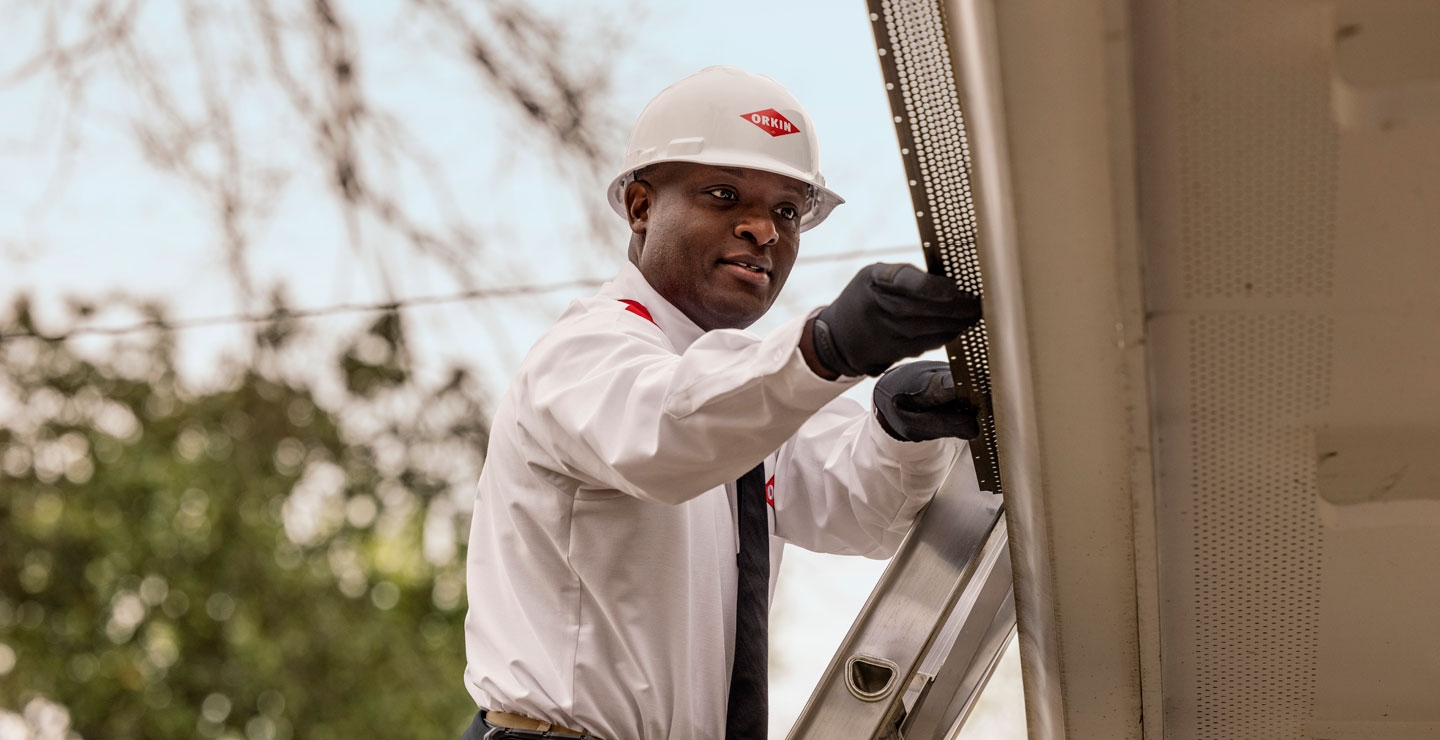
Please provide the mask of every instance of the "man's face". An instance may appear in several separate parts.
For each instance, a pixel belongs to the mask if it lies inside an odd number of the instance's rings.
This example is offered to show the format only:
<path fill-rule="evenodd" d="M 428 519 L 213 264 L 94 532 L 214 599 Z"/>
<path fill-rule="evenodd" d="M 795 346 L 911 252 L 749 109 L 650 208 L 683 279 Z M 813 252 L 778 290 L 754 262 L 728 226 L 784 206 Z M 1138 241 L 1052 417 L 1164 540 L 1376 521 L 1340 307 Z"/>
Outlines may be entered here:
<path fill-rule="evenodd" d="M 630 184 L 626 196 L 632 231 L 638 236 L 632 242 L 630 257 L 653 287 L 704 330 L 747 327 L 767 312 L 783 286 L 796 258 L 799 240 L 799 219 L 804 210 L 809 186 L 792 178 L 756 170 L 683 163 L 664 163 L 645 170 L 640 181 Z"/>

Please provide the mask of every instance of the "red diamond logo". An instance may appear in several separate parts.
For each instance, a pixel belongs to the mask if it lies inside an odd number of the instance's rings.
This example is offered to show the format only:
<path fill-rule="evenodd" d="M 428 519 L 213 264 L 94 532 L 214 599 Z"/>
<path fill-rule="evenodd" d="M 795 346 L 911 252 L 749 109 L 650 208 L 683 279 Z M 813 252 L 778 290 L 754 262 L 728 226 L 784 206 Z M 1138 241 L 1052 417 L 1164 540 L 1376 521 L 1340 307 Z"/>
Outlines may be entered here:
<path fill-rule="evenodd" d="M 752 123 L 774 137 L 797 133 L 801 130 L 773 108 L 740 115 L 742 118 Z"/>

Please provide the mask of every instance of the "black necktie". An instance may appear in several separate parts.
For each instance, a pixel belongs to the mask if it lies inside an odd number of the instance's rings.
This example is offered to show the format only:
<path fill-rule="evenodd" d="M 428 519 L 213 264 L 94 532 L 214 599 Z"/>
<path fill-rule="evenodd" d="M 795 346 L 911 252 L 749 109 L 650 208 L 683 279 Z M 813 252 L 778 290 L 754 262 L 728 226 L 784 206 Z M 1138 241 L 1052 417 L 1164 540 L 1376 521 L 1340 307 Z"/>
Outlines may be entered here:
<path fill-rule="evenodd" d="M 763 462 L 737 481 L 737 496 L 739 539 L 735 648 L 726 722 L 726 740 L 766 740 L 768 728 L 768 631 L 769 533 Z"/>

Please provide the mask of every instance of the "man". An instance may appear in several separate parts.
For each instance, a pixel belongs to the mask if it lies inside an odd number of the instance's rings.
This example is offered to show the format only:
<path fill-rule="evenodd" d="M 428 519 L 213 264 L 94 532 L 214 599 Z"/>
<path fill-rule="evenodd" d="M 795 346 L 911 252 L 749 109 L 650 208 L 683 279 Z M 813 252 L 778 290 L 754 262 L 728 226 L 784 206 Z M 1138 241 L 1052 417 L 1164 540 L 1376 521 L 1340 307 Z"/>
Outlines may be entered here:
<path fill-rule="evenodd" d="M 961 450 L 958 438 L 976 435 L 975 411 L 957 401 L 944 363 L 911 363 L 883 375 L 876 385 L 876 415 L 838 395 L 864 375 L 880 375 L 898 360 L 944 344 L 979 319 L 979 302 L 947 281 L 904 265 L 873 265 L 861 271 L 832 304 L 760 338 L 741 331 L 770 309 L 797 256 L 800 232 L 820 223 L 842 200 L 823 183 L 811 120 L 791 95 L 773 79 L 713 66 L 666 88 L 642 113 L 631 136 L 624 168 L 609 190 L 612 204 L 631 226 L 629 265 L 593 298 L 577 300 L 533 347 L 497 410 L 478 492 L 468 555 L 467 686 L 481 709 L 465 738 L 589 736 L 611 740 L 758 738 L 765 737 L 765 617 L 784 542 L 818 551 L 888 557 Z"/>

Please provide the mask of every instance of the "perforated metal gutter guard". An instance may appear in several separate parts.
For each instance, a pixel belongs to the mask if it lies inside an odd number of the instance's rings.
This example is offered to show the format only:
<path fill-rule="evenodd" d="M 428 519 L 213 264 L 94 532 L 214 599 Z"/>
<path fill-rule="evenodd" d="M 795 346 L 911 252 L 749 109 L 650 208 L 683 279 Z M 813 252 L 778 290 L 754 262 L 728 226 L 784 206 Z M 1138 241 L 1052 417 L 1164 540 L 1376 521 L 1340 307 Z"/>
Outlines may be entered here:
<path fill-rule="evenodd" d="M 946 348 L 959 389 L 981 410 L 982 435 L 969 445 L 981 494 L 960 490 L 957 469 L 938 493 L 881 578 L 792 730 L 790 740 L 906 737 L 916 740 L 948 738 L 958 730 L 992 671 L 1018 617 L 1030 739 L 1060 740 L 1064 733 L 1054 615 L 1051 609 L 1052 577 L 1038 464 L 1039 452 L 1001 95 L 993 0 L 869 0 L 870 14 L 928 268 L 984 298 L 986 320 Z M 1010 548 L 1006 525 L 1017 543 Z M 1009 589 L 1012 568 L 1017 589 Z"/>

